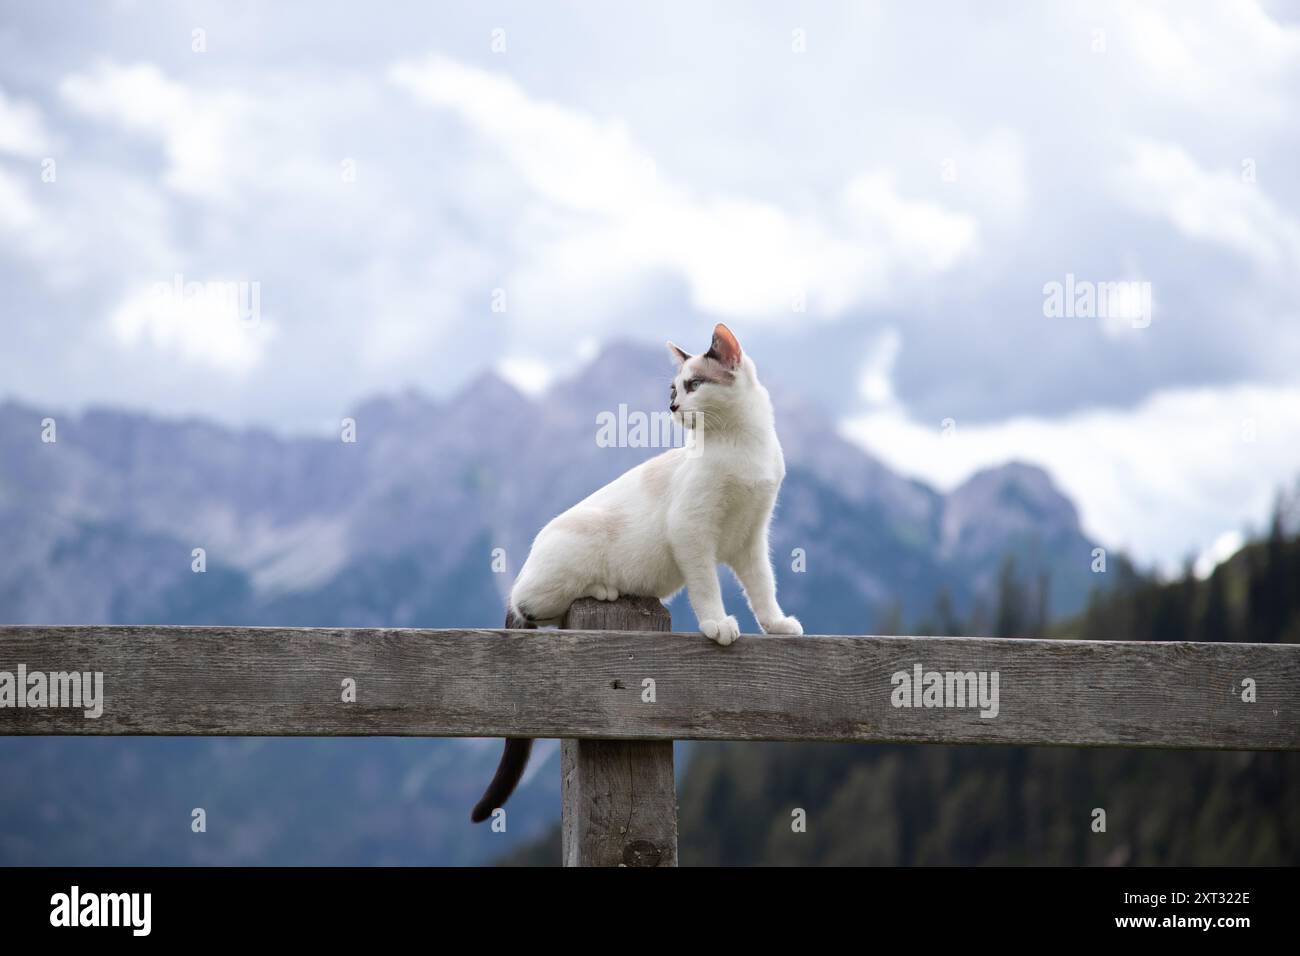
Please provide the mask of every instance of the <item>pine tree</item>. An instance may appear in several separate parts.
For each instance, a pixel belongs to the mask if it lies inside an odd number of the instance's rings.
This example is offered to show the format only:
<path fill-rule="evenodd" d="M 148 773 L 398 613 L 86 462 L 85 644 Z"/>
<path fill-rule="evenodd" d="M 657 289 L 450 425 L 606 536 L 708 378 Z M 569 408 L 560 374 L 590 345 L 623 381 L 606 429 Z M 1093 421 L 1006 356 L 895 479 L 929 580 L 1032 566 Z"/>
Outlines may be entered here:
<path fill-rule="evenodd" d="M 1225 581 L 1227 574 L 1226 565 L 1221 565 L 1215 568 L 1208 581 L 1205 609 L 1201 616 L 1196 639 L 1201 641 L 1218 642 L 1226 642 L 1232 640 Z"/>
<path fill-rule="evenodd" d="M 998 588 L 998 598 L 995 628 L 995 637 L 1024 637 L 1029 616 L 1025 594 L 1016 574 L 1015 560 L 1011 555 L 1003 560 L 999 571 Z"/>
<path fill-rule="evenodd" d="M 963 633 L 962 624 L 956 613 L 950 590 L 945 585 L 936 596 L 934 614 L 935 623 L 932 632 L 935 636 L 957 636 Z"/>

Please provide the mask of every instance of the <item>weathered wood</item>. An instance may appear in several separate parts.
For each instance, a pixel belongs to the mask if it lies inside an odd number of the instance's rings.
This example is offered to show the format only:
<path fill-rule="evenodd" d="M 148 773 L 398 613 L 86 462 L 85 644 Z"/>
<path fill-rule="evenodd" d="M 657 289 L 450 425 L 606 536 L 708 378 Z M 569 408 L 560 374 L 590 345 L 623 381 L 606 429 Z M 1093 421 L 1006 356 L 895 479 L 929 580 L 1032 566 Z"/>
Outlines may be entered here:
<path fill-rule="evenodd" d="M 585 598 L 574 601 L 560 625 L 564 630 L 600 630 L 642 632 L 671 632 L 671 616 L 669 610 L 655 597 L 623 596 L 612 602 Z"/>
<path fill-rule="evenodd" d="M 105 702 L 101 718 L 85 719 L 80 710 L 0 707 L 0 734 L 521 736 L 562 738 L 795 740 L 1146 746 L 1300 750 L 1300 645 L 1096 642 L 904 637 L 746 637 L 726 649 L 696 633 L 490 630 L 433 630 L 47 626 L 0 626 L 0 671 L 103 671 Z M 998 671 L 1000 700 L 996 718 L 981 718 L 975 708 L 895 708 L 891 676 L 919 664 L 927 671 Z M 656 705 L 641 704 L 642 680 L 656 681 Z M 342 681 L 356 680 L 356 703 L 342 702 Z M 1255 681 L 1256 703 L 1243 702 L 1243 681 Z"/>
<path fill-rule="evenodd" d="M 562 806 L 562 858 L 564 866 L 677 866 L 677 814 L 672 741 L 582 740 L 569 739 L 561 742 Z"/>
<path fill-rule="evenodd" d="M 677 866 L 677 814 L 672 741 L 657 741 L 565 739 L 561 745 L 562 801 L 562 859 L 565 866 Z M 670 631 L 672 617 L 656 598 L 624 597 L 614 603 L 583 599 L 572 605 L 561 626 L 603 631 Z M 639 697 L 642 707 L 655 707 Z"/>

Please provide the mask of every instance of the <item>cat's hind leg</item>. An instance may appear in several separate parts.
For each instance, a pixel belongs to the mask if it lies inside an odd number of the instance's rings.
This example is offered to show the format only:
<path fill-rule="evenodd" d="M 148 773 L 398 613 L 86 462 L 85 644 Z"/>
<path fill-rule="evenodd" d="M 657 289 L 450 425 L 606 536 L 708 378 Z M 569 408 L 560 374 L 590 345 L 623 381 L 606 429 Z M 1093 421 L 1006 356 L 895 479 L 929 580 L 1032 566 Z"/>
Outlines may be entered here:
<path fill-rule="evenodd" d="M 619 589 L 604 583 L 608 578 L 608 571 L 599 539 L 579 529 L 553 523 L 539 533 L 511 592 L 511 607 L 536 620 L 558 623 L 574 601 L 583 597 L 591 597 L 604 601 L 617 600 Z M 569 518 L 569 524 L 577 523 L 577 518 Z"/>
<path fill-rule="evenodd" d="M 532 623 L 545 625 L 558 624 L 574 600 L 584 595 L 581 585 L 562 573 L 545 573 L 532 568 L 526 563 L 511 591 L 510 598 L 510 608 L 520 617 Z"/>

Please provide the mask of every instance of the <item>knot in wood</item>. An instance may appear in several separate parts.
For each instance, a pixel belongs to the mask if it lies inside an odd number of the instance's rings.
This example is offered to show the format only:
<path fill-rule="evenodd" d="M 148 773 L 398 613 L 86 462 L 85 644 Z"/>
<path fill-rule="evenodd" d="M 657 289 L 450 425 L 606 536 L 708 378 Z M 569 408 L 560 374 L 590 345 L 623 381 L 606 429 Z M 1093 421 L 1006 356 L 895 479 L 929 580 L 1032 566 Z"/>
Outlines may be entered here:
<path fill-rule="evenodd" d="M 657 867 L 663 855 L 662 849 L 650 841 L 640 840 L 625 845 L 622 856 L 623 864 L 630 867 Z"/>

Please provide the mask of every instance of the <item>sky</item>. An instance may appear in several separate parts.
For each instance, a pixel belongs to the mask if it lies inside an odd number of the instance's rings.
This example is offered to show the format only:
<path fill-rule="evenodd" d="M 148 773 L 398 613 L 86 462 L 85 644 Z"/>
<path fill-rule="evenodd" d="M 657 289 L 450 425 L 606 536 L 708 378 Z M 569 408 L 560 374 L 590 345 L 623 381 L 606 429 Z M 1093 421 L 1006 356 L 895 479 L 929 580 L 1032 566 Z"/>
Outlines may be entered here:
<path fill-rule="evenodd" d="M 1227 550 L 1245 530 L 1262 528 L 1276 491 L 1300 477 L 1300 8 L 1270 3 L 717 3 L 339 3 L 0 3 L 0 396 L 59 410 L 107 405 L 293 431 L 326 429 L 367 396 L 412 387 L 445 396 L 492 367 L 532 395 L 578 368 L 612 338 L 704 348 L 713 322 L 728 322 L 764 374 L 823 403 L 853 439 L 900 471 L 949 490 L 979 468 L 1017 458 L 1046 466 L 1100 540 L 1163 568 Z"/>

